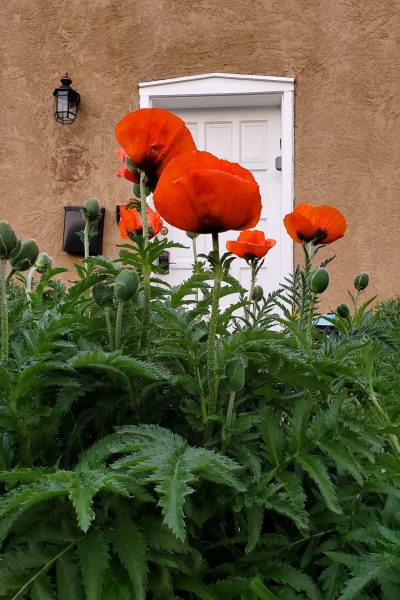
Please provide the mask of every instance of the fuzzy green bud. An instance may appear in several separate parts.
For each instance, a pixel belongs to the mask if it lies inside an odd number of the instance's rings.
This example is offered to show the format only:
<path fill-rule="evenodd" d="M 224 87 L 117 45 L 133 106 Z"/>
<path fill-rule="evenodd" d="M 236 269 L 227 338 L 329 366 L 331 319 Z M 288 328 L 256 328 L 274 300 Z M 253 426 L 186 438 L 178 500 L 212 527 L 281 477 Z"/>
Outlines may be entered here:
<path fill-rule="evenodd" d="M 251 300 L 255 302 L 257 302 L 261 301 L 264 296 L 264 292 L 262 287 L 259 285 L 255 285 L 253 291 Z"/>
<path fill-rule="evenodd" d="M 329 284 L 329 276 L 328 272 L 325 268 L 319 267 L 310 273 L 308 280 L 309 288 L 312 292 L 318 294 L 324 292 L 327 288 Z"/>
<path fill-rule="evenodd" d="M 11 257 L 10 260 L 11 267 L 16 271 L 24 271 L 32 267 L 35 263 L 39 253 L 39 248 L 35 240 L 29 239 L 30 240 L 23 241 L 20 250 L 16 255 Z"/>
<path fill-rule="evenodd" d="M 92 294 L 93 298 L 97 305 L 102 307 L 111 305 L 113 300 L 113 296 L 114 296 L 112 287 L 109 286 L 103 282 L 99 282 L 93 285 Z"/>
<path fill-rule="evenodd" d="M 45 273 L 48 269 L 50 269 L 53 263 L 53 262 L 52 258 L 45 253 L 40 253 L 37 258 L 35 264 L 36 271 L 41 274 Z"/>
<path fill-rule="evenodd" d="M 99 203 L 97 199 L 93 198 L 94 199 L 88 199 L 85 204 L 82 210 L 83 215 L 85 220 L 91 223 L 97 222 L 100 218 L 100 208 Z"/>
<path fill-rule="evenodd" d="M 362 272 L 355 277 L 354 282 L 354 286 L 357 291 L 362 291 L 366 289 L 369 283 L 369 277 L 368 273 L 364 272 Z"/>
<path fill-rule="evenodd" d="M 225 371 L 226 378 L 227 378 L 230 391 L 234 392 L 238 392 L 244 387 L 245 379 L 245 367 L 241 358 L 236 358 L 238 359 L 231 360 L 227 363 Z"/>
<path fill-rule="evenodd" d="M 120 272 L 117 276 L 115 280 L 114 287 L 114 294 L 117 299 L 121 301 L 127 301 L 131 299 L 136 292 L 139 285 L 139 281 L 138 276 L 135 270 L 125 269 Z"/>
<path fill-rule="evenodd" d="M 343 318 L 344 319 L 348 318 L 350 314 L 350 311 L 348 305 L 344 303 L 342 303 L 337 307 L 336 311 L 339 317 Z"/>
<path fill-rule="evenodd" d="M 0 259 L 9 259 L 13 252 L 18 252 L 20 248 L 21 244 L 11 226 L 5 221 L 0 221 Z"/>

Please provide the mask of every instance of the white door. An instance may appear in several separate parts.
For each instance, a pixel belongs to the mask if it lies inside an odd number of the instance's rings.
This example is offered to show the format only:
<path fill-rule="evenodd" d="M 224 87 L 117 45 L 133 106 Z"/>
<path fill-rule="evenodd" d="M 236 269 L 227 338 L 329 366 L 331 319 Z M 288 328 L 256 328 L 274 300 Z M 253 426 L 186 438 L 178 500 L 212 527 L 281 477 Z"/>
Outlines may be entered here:
<path fill-rule="evenodd" d="M 239 163 L 253 174 L 260 187 L 263 208 L 260 221 L 255 228 L 264 232 L 266 237 L 276 239 L 277 245 L 268 253 L 263 267 L 258 276 L 258 283 L 263 287 L 265 294 L 277 288 L 283 273 L 280 256 L 279 245 L 282 234 L 281 183 L 281 172 L 275 169 L 275 158 L 281 154 L 280 146 L 281 132 L 281 106 L 270 106 L 263 108 L 220 108 L 177 110 L 173 111 L 184 120 L 191 132 L 198 149 L 208 151 L 220 158 Z M 168 231 L 168 239 L 184 244 L 188 249 L 170 249 L 170 274 L 163 276 L 172 285 L 179 284 L 191 275 L 193 259 L 191 242 L 184 232 L 167 225 Z M 231 273 L 247 290 L 250 282 L 250 270 L 244 259 L 236 258 L 231 265 Z M 197 252 L 207 254 L 211 249 L 211 235 L 200 235 L 197 239 Z M 236 240 L 240 232 L 230 231 L 220 235 L 220 254 L 226 251 L 226 240 Z"/>

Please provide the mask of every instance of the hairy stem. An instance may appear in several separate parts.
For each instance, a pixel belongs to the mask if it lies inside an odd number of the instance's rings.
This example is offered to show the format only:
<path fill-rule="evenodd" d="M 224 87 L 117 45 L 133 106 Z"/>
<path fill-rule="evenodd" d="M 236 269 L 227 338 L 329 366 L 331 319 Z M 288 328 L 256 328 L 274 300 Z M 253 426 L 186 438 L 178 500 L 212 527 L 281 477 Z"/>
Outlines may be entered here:
<path fill-rule="evenodd" d="M 144 349 L 146 347 L 148 331 L 149 327 L 150 319 L 150 312 L 151 290 L 151 284 L 150 280 L 151 272 L 150 268 L 144 264 L 143 269 L 144 300 L 143 317 L 142 324 L 143 326 L 141 336 L 141 349 Z"/>
<path fill-rule="evenodd" d="M 32 288 L 33 278 L 36 271 L 36 267 L 34 266 L 33 265 L 29 272 L 26 281 L 26 286 L 25 288 L 28 299 L 29 301 L 29 297 L 32 292 Z"/>
<path fill-rule="evenodd" d="M 217 371 L 216 348 L 216 336 L 219 305 L 219 300 L 221 281 L 221 277 L 219 261 L 219 250 L 218 233 L 212 233 L 213 248 L 216 262 L 214 269 L 214 278 L 213 295 L 208 334 L 207 363 L 209 387 L 208 418 L 216 413 L 217 407 L 217 400 L 218 382 Z M 210 434 L 213 426 L 209 426 Z"/>
<path fill-rule="evenodd" d="M 0 359 L 7 359 L 9 352 L 9 339 L 8 316 L 7 291 L 6 290 L 6 269 L 7 259 L 2 258 L 0 261 L 0 315 L 1 337 L 1 346 Z"/>
<path fill-rule="evenodd" d="M 226 429 L 230 429 L 232 421 L 232 419 L 234 404 L 236 393 L 235 391 L 231 391 L 230 394 L 229 400 L 226 417 Z"/>
<path fill-rule="evenodd" d="M 142 169 L 140 172 L 140 212 L 142 224 L 142 233 L 144 241 L 145 248 L 148 244 L 149 238 L 149 233 L 147 217 L 147 212 L 146 189 L 146 177 L 145 173 Z"/>
<path fill-rule="evenodd" d="M 109 306 L 105 306 L 104 309 L 106 324 L 109 340 L 110 350 L 113 351 L 114 349 L 114 343 L 112 325 L 111 321 L 110 308 Z"/>
<path fill-rule="evenodd" d="M 90 229 L 90 224 L 88 220 L 85 220 L 84 237 L 84 258 L 87 259 L 90 255 L 90 251 L 89 247 L 90 241 L 89 237 Z"/>
<path fill-rule="evenodd" d="M 119 349 L 121 340 L 122 326 L 122 318 L 124 302 L 121 299 L 118 304 L 116 320 L 115 339 L 115 350 Z"/>

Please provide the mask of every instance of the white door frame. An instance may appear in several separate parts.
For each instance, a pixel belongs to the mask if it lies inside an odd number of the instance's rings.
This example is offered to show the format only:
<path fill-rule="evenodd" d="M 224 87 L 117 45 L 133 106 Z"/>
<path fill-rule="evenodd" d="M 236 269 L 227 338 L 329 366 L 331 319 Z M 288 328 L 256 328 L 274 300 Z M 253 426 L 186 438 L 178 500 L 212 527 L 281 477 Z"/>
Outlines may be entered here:
<path fill-rule="evenodd" d="M 221 73 L 207 73 L 209 74 L 196 75 L 139 83 L 139 108 L 159 107 L 171 110 L 178 109 L 230 107 L 281 106 L 282 146 L 282 185 L 281 218 L 293 210 L 294 198 L 294 79 L 286 77 L 265 76 Z M 283 277 L 293 271 L 293 242 L 288 235 L 283 235 L 279 245 L 281 269 Z"/>

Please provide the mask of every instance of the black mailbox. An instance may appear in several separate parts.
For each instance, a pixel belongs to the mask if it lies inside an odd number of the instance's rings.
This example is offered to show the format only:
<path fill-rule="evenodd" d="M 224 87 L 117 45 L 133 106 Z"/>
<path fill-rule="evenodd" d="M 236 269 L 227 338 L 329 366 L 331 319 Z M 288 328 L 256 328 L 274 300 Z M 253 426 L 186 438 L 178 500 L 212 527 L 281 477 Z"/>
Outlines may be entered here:
<path fill-rule="evenodd" d="M 79 234 L 85 229 L 85 222 L 82 213 L 82 206 L 68 206 L 64 208 L 64 229 L 62 250 L 70 254 L 84 256 L 84 244 Z M 93 228 L 97 228 L 97 234 L 92 237 L 90 241 L 89 250 L 91 256 L 96 256 L 102 254 L 103 233 L 105 209 L 101 207 L 101 216 L 98 222 L 93 224 Z"/>

